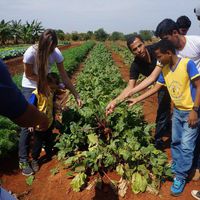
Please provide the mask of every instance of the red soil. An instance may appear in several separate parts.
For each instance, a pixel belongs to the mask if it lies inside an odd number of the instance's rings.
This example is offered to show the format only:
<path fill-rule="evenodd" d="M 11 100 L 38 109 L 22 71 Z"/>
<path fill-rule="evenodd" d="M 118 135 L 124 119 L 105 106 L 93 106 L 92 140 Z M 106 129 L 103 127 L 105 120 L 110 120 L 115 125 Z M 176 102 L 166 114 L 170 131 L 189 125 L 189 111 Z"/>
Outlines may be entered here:
<path fill-rule="evenodd" d="M 18 168 L 18 161 L 16 153 L 11 157 L 1 161 L 0 168 L 0 178 L 2 181 L 2 186 L 6 189 L 11 191 L 19 196 L 22 196 L 18 199 L 25 200 L 67 200 L 123 200 L 121 199 L 128 200 L 132 199 L 137 200 L 158 200 L 162 199 L 167 200 L 173 199 L 184 200 L 192 200 L 193 198 L 190 193 L 192 189 L 196 189 L 200 190 L 200 182 L 189 182 L 186 187 L 183 193 L 180 197 L 172 197 L 170 194 L 170 190 L 171 182 L 165 182 L 161 188 L 160 195 L 156 196 L 148 193 L 134 195 L 129 188 L 125 198 L 120 197 L 115 195 L 108 183 L 108 179 L 104 176 L 104 181 L 105 183 L 102 190 L 94 189 L 89 190 L 85 190 L 77 193 L 72 191 L 70 187 L 70 179 L 66 175 L 67 170 L 64 170 L 61 164 L 55 158 L 51 161 L 42 165 L 39 171 L 35 176 L 32 186 L 27 186 L 25 182 L 26 177 L 22 176 L 20 171 Z M 143 105 L 143 110 L 145 118 L 148 122 L 154 122 L 155 120 L 157 105 L 157 99 L 156 95 L 155 95 L 145 101 Z M 129 69 L 125 65 L 120 57 L 114 53 L 112 55 L 114 60 L 119 68 L 121 73 L 124 80 L 128 81 L 129 77 Z M 167 153 L 170 161 L 170 150 L 168 144 L 168 137 L 166 137 L 166 148 L 163 150 Z M 119 178 L 114 171 L 108 174 L 109 177 L 115 180 L 119 180 Z M 59 173 L 55 175 L 51 175 L 50 170 L 55 167 L 59 168 Z M 78 72 L 81 70 L 79 68 Z"/>

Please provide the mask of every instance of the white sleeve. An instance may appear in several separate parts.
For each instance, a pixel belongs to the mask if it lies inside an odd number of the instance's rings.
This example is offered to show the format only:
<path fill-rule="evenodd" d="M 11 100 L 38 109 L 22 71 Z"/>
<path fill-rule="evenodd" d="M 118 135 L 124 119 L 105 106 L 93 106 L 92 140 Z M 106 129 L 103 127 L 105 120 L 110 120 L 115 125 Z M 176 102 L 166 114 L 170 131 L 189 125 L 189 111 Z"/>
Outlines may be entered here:
<path fill-rule="evenodd" d="M 200 36 L 194 36 L 195 44 L 197 44 L 199 50 L 200 48 Z"/>
<path fill-rule="evenodd" d="M 34 64 L 35 56 L 34 52 L 32 51 L 32 47 L 29 47 L 25 52 L 23 56 L 23 63 L 32 64 Z"/>
<path fill-rule="evenodd" d="M 55 62 L 58 63 L 59 63 L 63 62 L 64 58 L 60 50 L 56 47 L 53 54 L 54 56 Z"/>

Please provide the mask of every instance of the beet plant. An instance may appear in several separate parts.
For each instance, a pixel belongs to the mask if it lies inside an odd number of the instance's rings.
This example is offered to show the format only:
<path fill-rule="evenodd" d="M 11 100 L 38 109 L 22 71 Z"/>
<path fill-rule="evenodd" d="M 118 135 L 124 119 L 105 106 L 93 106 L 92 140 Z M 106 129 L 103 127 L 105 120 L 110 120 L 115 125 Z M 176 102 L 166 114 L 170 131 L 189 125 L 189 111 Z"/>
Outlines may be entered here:
<path fill-rule="evenodd" d="M 87 185 L 88 177 L 95 174 L 100 177 L 107 176 L 107 172 L 115 170 L 120 176 L 130 184 L 133 192 L 136 193 L 148 191 L 158 191 L 162 180 L 167 177 L 171 176 L 171 172 L 167 163 L 167 157 L 162 151 L 158 150 L 154 147 L 151 132 L 154 125 L 145 123 L 142 114 L 141 106 L 137 105 L 129 107 L 124 103 L 120 104 L 110 116 L 105 116 L 105 110 L 106 106 L 110 100 L 120 93 L 126 84 L 122 79 L 117 68 L 114 64 L 111 55 L 103 44 L 99 43 L 94 47 L 85 63 L 84 69 L 77 79 L 76 86 L 85 104 L 80 110 L 77 106 L 72 96 L 67 105 L 69 109 L 63 113 L 63 124 L 59 141 L 56 145 L 59 150 L 58 154 L 58 158 L 64 161 L 65 166 L 70 168 L 73 173 L 69 176 L 74 176 L 71 185 L 74 191 L 80 191 L 83 187 Z M 118 185 L 116 182 L 111 180 L 112 185 Z"/>

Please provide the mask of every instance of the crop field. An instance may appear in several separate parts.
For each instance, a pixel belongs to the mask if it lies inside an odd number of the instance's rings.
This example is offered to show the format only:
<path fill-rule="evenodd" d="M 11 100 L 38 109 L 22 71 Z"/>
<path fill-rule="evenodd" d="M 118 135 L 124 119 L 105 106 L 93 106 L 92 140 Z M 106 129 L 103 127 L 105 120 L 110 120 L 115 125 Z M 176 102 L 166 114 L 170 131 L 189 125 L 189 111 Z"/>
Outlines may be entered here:
<path fill-rule="evenodd" d="M 157 108 L 156 95 L 150 98 L 143 103 L 129 108 L 126 103 L 122 103 L 116 108 L 115 112 L 108 116 L 105 115 L 105 109 L 110 100 L 117 96 L 126 86 L 129 76 L 130 64 L 134 58 L 125 46 L 114 43 L 108 43 L 88 41 L 77 46 L 63 51 L 65 69 L 72 78 L 77 71 L 74 84 L 84 103 L 82 109 L 78 108 L 72 95 L 69 95 L 66 103 L 66 107 L 62 113 L 60 121 L 56 122 L 55 145 L 56 153 L 52 160 L 46 163 L 41 161 L 41 164 L 39 172 L 27 178 L 22 176 L 18 167 L 17 148 L 19 129 L 20 128 L 8 120 L 0 116 L 0 181 L 3 187 L 10 191 L 20 200 L 50 200 L 57 199 L 62 200 L 66 199 L 71 200 L 98 200 L 102 199 L 109 200 L 128 200 L 132 199 L 140 200 L 177 199 L 177 198 L 170 196 L 170 190 L 172 175 L 169 163 L 171 158 L 169 145 L 170 137 L 170 132 L 165 138 L 165 144 L 162 150 L 156 149 L 153 144 L 153 137 L 155 125 L 154 122 Z M 190 191 L 193 189 L 200 189 L 200 183 L 191 181 L 186 186 L 184 193 L 178 199 L 190 200 Z M 15 82 L 20 89 L 22 75 L 21 70 L 12 75 Z M 8 62 L 8 68 L 11 72 L 14 67 L 10 67 Z M 52 71 L 57 72 L 55 65 Z"/>

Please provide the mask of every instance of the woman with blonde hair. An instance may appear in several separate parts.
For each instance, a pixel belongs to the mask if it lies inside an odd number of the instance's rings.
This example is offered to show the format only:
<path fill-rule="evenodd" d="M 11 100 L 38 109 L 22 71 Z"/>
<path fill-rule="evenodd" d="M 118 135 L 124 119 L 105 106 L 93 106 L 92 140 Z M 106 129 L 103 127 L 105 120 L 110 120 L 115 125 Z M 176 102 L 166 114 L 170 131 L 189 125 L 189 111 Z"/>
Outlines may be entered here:
<path fill-rule="evenodd" d="M 77 102 L 78 106 L 82 106 L 82 102 L 79 95 L 76 91 L 67 74 L 64 68 L 63 60 L 64 59 L 60 51 L 57 47 L 58 41 L 57 36 L 55 31 L 51 29 L 46 29 L 41 35 L 39 39 L 39 43 L 37 45 L 33 45 L 28 48 L 24 54 L 23 60 L 24 66 L 24 71 L 22 81 L 22 92 L 26 99 L 29 99 L 33 91 L 38 86 L 39 90 L 45 91 L 47 96 L 48 96 L 50 90 L 47 81 L 47 75 L 51 70 L 51 66 L 56 63 L 60 76 L 65 86 L 74 96 Z M 23 127 L 21 130 L 19 144 L 19 165 L 22 170 L 22 174 L 28 176 L 34 173 L 29 162 L 29 149 L 30 135 L 28 129 Z"/>

